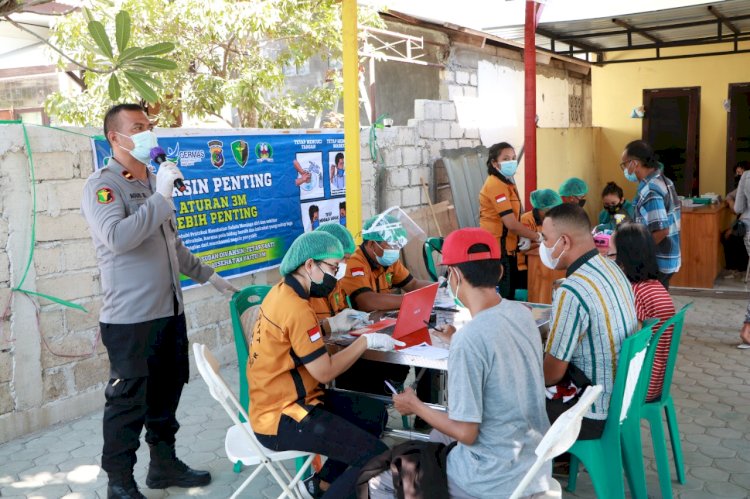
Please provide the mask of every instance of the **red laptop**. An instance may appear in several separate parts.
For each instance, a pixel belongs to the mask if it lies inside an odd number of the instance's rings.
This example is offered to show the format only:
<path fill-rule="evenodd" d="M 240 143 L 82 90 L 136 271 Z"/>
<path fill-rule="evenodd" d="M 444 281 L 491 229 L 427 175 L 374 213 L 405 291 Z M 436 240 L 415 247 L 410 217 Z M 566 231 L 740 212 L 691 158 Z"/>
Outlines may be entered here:
<path fill-rule="evenodd" d="M 394 338 L 406 343 L 405 347 L 397 347 L 397 349 L 413 346 L 426 342 L 431 345 L 431 341 L 427 326 L 438 290 L 438 283 L 406 293 L 403 297 L 402 304 L 396 319 L 385 319 L 363 328 L 352 331 L 348 334 L 355 336 L 376 332 L 390 335 Z"/>

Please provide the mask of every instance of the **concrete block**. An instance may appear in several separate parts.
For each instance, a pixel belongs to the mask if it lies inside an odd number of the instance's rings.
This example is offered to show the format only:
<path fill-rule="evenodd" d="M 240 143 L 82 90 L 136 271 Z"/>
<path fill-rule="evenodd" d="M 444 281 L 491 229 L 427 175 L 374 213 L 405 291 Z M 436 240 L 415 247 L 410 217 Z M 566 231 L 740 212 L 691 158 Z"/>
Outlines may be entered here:
<path fill-rule="evenodd" d="M 470 98 L 477 98 L 478 94 L 477 87 L 466 86 L 468 87 L 464 87 L 463 92 L 465 97 Z"/>
<path fill-rule="evenodd" d="M 12 374 L 13 360 L 13 354 L 9 351 L 0 351 L 0 383 L 11 381 Z M 0 342 L 4 343 L 4 339 L 0 339 Z"/>
<path fill-rule="evenodd" d="M 6 382 L 4 383 L 0 383 L 0 414 L 4 414 L 12 412 L 14 409 L 14 402 L 11 393 L 10 382 Z"/>
<path fill-rule="evenodd" d="M 41 242 L 62 240 L 79 239 L 86 239 L 90 238 L 86 222 L 79 212 L 68 212 L 56 217 L 45 215 L 37 215 L 37 241 Z"/>
<path fill-rule="evenodd" d="M 43 387 L 43 399 L 45 403 L 64 397 L 68 395 L 68 385 L 65 371 L 61 370 L 47 370 L 42 373 Z"/>
<path fill-rule="evenodd" d="M 397 142 L 398 145 L 414 145 L 417 141 L 417 126 L 409 126 L 407 127 L 398 127 L 398 131 Z"/>
<path fill-rule="evenodd" d="M 388 188 L 391 189 L 396 188 L 396 189 L 405 187 L 409 185 L 409 171 L 404 168 L 388 168 Z"/>
<path fill-rule="evenodd" d="M 97 267 L 96 257 L 93 242 L 89 239 L 68 242 L 65 242 L 62 248 L 64 267 L 66 271 L 78 270 Z"/>
<path fill-rule="evenodd" d="M 429 150 L 431 161 L 440 157 L 440 152 L 442 148 L 442 145 L 440 141 L 434 141 L 429 144 Z"/>
<path fill-rule="evenodd" d="M 218 325 L 216 329 L 218 336 L 218 345 L 234 345 L 234 339 L 233 330 L 232 326 L 231 319 L 227 319 Z M 234 352 L 234 347 L 232 349 Z"/>
<path fill-rule="evenodd" d="M 440 119 L 445 120 L 453 121 L 457 119 L 455 104 L 451 102 L 445 102 L 441 104 L 441 114 Z"/>
<path fill-rule="evenodd" d="M 425 117 L 426 111 L 425 107 L 428 100 L 424 99 L 415 99 L 414 104 L 414 119 L 418 120 L 422 120 L 426 119 Z"/>
<path fill-rule="evenodd" d="M 413 118 L 407 120 L 407 124 L 406 127 L 417 127 L 419 123 L 421 120 Z"/>
<path fill-rule="evenodd" d="M 215 325 L 228 317 L 228 310 L 226 305 L 221 297 L 217 297 L 212 300 L 204 300 L 197 303 L 191 304 L 187 311 L 187 315 L 190 320 L 193 327 L 198 328 L 209 325 Z"/>
<path fill-rule="evenodd" d="M 421 179 L 429 186 L 431 168 L 427 166 L 423 166 L 410 169 L 410 186 L 419 186 L 421 189 Z"/>
<path fill-rule="evenodd" d="M 413 147 L 406 147 L 402 148 L 402 159 L 403 165 L 407 166 L 412 165 L 417 165 L 421 163 L 421 151 L 417 147 L 411 146 Z"/>
<path fill-rule="evenodd" d="M 65 320 L 65 329 L 70 332 L 78 332 L 97 328 L 99 325 L 99 317 L 101 309 L 101 299 L 96 299 L 82 304 L 86 308 L 88 313 L 76 310 L 66 308 L 63 313 Z"/>
<path fill-rule="evenodd" d="M 65 180 L 75 178 L 80 168 L 80 156 L 76 153 L 65 151 L 58 151 L 54 152 L 34 152 L 35 175 L 37 180 Z M 88 155 L 90 158 L 91 154 L 89 151 Z"/>
<path fill-rule="evenodd" d="M 42 276 L 62 272 L 63 268 L 62 253 L 62 248 L 58 245 L 46 248 L 35 248 L 34 261 L 37 276 Z"/>
<path fill-rule="evenodd" d="M 460 85 L 465 85 L 469 84 L 470 78 L 470 76 L 468 72 L 464 71 L 457 71 L 456 74 L 456 83 Z"/>
<path fill-rule="evenodd" d="M 42 311 L 39 317 L 39 325 L 41 332 L 48 340 L 65 334 L 63 311 L 59 309 Z"/>
<path fill-rule="evenodd" d="M 72 180 L 62 181 L 44 182 L 38 183 L 37 192 L 37 212 L 46 212 L 56 217 L 62 210 L 79 209 L 80 207 L 85 179 L 70 179 Z"/>
<path fill-rule="evenodd" d="M 460 148 L 470 148 L 477 147 L 480 145 L 479 140 L 475 139 L 461 139 L 457 141 Z"/>
<path fill-rule="evenodd" d="M 426 101 L 425 106 L 425 120 L 439 120 L 441 116 L 441 104 L 439 101 L 435 101 L 429 100 L 431 101 Z"/>
<path fill-rule="evenodd" d="M 370 161 L 362 161 L 360 164 L 360 180 L 363 182 L 367 182 L 373 180 L 374 170 L 374 164 Z"/>
<path fill-rule="evenodd" d="M 410 187 L 403 190 L 402 195 L 402 207 L 411 207 L 420 205 L 422 202 L 421 197 L 421 193 L 422 189 L 418 187 Z"/>
<path fill-rule="evenodd" d="M 450 138 L 456 139 L 460 139 L 463 138 L 464 134 L 464 129 L 457 122 L 453 122 L 451 123 L 450 124 Z"/>
<path fill-rule="evenodd" d="M 478 82 L 477 78 L 477 74 L 475 72 L 471 72 L 473 73 L 470 73 L 470 77 L 469 84 L 473 86 L 477 86 Z"/>
<path fill-rule="evenodd" d="M 455 85 L 448 85 L 448 100 L 453 101 L 460 98 L 464 97 L 464 87 L 459 86 Z"/>
<path fill-rule="evenodd" d="M 458 147 L 458 141 L 456 140 L 445 140 L 441 142 L 442 148 L 448 150 L 452 149 L 457 149 Z"/>
<path fill-rule="evenodd" d="M 398 206 L 402 206 L 401 190 L 388 190 L 385 194 L 385 206 L 387 207 Z"/>
<path fill-rule="evenodd" d="M 0 247 L 5 247 L 7 243 L 9 233 L 8 224 L 7 220 L 0 219 Z"/>
<path fill-rule="evenodd" d="M 205 345 L 211 350 L 215 350 L 218 345 L 217 336 L 217 328 L 214 326 L 210 327 L 207 327 L 192 331 L 189 337 L 190 342 L 195 343 L 200 343 Z"/>
<path fill-rule="evenodd" d="M 434 123 L 429 121 L 421 121 L 418 126 L 418 131 L 419 137 L 424 138 L 430 139 L 434 138 Z"/>
<path fill-rule="evenodd" d="M 440 121 L 435 123 L 435 127 L 434 138 L 439 139 L 446 139 L 451 137 L 451 123 L 446 121 Z"/>
<path fill-rule="evenodd" d="M 467 128 L 465 129 L 464 130 L 464 137 L 467 139 L 480 139 L 480 133 L 478 128 Z"/>
<path fill-rule="evenodd" d="M 428 148 L 424 148 L 421 150 L 422 156 L 422 164 L 430 164 L 433 160 L 429 147 Z"/>
<path fill-rule="evenodd" d="M 440 74 L 439 76 L 441 81 L 448 83 L 455 82 L 455 78 L 456 78 L 455 72 L 445 68 L 440 70 Z"/>
<path fill-rule="evenodd" d="M 8 256 L 5 251 L 0 251 L 0 282 L 9 282 L 10 278 L 10 265 Z"/>
<path fill-rule="evenodd" d="M 401 151 L 400 148 L 390 148 L 386 149 L 380 149 L 385 165 L 390 166 L 398 166 L 402 165 Z"/>
<path fill-rule="evenodd" d="M 109 380 L 109 374 L 110 364 L 106 354 L 93 357 L 78 361 L 73 367 L 73 373 L 76 391 L 82 391 L 86 389 L 103 383 Z"/>
<path fill-rule="evenodd" d="M 67 300 L 76 300 L 93 296 L 99 294 L 99 285 L 94 273 L 85 271 L 76 273 L 67 273 L 60 275 L 37 279 L 37 288 L 39 292 Z"/>

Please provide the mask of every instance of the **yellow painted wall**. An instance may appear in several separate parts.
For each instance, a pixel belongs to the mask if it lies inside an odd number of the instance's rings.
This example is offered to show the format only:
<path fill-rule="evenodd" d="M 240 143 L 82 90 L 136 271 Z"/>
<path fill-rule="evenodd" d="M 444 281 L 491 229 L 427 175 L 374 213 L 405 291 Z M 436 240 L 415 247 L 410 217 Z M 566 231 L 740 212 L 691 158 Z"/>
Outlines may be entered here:
<path fill-rule="evenodd" d="M 701 88 L 700 103 L 699 144 L 699 188 L 701 193 L 709 191 L 725 195 L 726 148 L 727 136 L 727 114 L 722 105 L 723 100 L 727 99 L 729 83 L 750 82 L 750 53 L 719 56 L 616 64 L 592 68 L 592 93 L 593 125 L 601 128 L 596 156 L 602 182 L 614 180 L 626 190 L 626 195 L 631 199 L 637 185 L 625 180 L 619 167 L 620 157 L 625 145 L 630 141 L 641 138 L 642 120 L 629 118 L 632 108 L 642 104 L 643 89 L 649 89 L 697 86 Z"/>
<path fill-rule="evenodd" d="M 562 182 L 571 177 L 578 177 L 584 180 L 589 186 L 589 191 L 587 195 L 587 202 L 584 208 L 592 221 L 596 220 L 601 209 L 601 200 L 600 195 L 603 185 L 597 159 L 600 130 L 596 128 L 538 128 L 537 133 L 537 188 L 542 189 L 549 188 L 557 191 Z"/>

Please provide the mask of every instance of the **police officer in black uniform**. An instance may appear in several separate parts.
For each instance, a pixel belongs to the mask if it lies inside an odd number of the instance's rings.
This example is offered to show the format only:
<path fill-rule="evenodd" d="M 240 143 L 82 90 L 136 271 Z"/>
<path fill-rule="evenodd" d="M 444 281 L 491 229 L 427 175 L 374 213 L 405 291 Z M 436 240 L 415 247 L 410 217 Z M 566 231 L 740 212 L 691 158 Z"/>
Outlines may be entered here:
<path fill-rule="evenodd" d="M 102 467 L 108 474 L 108 498 L 144 498 L 134 481 L 133 472 L 141 430 L 145 424 L 151 459 L 146 482 L 149 488 L 206 486 L 212 479 L 208 472 L 191 469 L 175 456 L 175 435 L 179 427 L 175 415 L 183 387 L 188 380 L 188 342 L 180 280 L 181 273 L 200 283 L 210 281 L 220 292 L 229 293 L 237 290 L 193 255 L 183 244 L 176 231 L 172 196 L 175 180 L 183 176 L 174 163 L 162 163 L 156 176 L 146 167 L 150 162 L 150 150 L 157 145 L 152 125 L 142 107 L 134 104 L 120 104 L 111 108 L 104 118 L 104 133 L 113 151 L 113 156 L 107 165 L 90 176 L 84 188 L 81 210 L 89 225 L 97 256 L 103 294 L 100 324 L 102 338 L 110 360 L 110 379 L 105 390 L 106 401 L 103 420 L 103 446 Z"/>

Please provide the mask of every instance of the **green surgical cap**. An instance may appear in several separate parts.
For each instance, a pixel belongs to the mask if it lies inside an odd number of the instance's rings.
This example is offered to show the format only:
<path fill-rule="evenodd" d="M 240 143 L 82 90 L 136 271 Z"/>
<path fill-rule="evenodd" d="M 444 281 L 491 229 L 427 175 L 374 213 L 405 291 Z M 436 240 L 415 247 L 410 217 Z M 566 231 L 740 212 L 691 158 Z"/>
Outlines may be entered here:
<path fill-rule="evenodd" d="M 559 189 L 559 194 L 562 196 L 578 196 L 578 197 L 586 195 L 588 191 L 588 187 L 586 182 L 579 178 L 573 177 L 568 179 L 562 183 Z"/>
<path fill-rule="evenodd" d="M 562 204 L 562 199 L 558 193 L 551 189 L 542 189 L 531 192 L 530 196 L 530 200 L 533 207 L 540 210 L 548 210 Z"/>
<path fill-rule="evenodd" d="M 356 245 L 352 236 L 345 226 L 338 223 L 326 223 L 319 226 L 316 230 L 327 233 L 335 237 L 342 245 L 344 253 L 354 253 L 356 249 Z"/>
<path fill-rule="evenodd" d="M 381 218 L 379 214 L 367 220 L 364 224 L 362 236 L 364 240 L 369 240 L 381 242 L 387 242 L 390 244 L 398 244 L 403 247 L 408 240 L 408 236 L 407 232 L 397 218 L 390 215 L 386 215 Z M 367 231 L 373 229 L 373 224 L 380 219 L 377 226 L 383 226 L 382 230 Z"/>
<path fill-rule="evenodd" d="M 319 260 L 330 259 L 342 259 L 344 256 L 344 252 L 340 242 L 333 236 L 324 232 L 316 231 L 301 234 L 292 244 L 285 254 L 281 263 L 280 270 L 281 275 L 285 276 L 293 272 L 302 265 L 309 259 Z"/>

